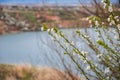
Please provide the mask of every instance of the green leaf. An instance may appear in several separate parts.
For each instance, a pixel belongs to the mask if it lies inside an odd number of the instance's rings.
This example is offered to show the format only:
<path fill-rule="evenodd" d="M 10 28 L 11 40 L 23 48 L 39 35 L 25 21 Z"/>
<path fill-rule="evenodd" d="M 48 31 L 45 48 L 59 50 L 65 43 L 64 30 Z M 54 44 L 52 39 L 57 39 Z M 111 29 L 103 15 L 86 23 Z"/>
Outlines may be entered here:
<path fill-rule="evenodd" d="M 55 32 L 56 34 L 58 31 L 58 30 L 55 26 L 53 29 Z"/>
<path fill-rule="evenodd" d="M 79 29 L 78 31 L 77 29 L 76 33 L 78 33 L 79 37 L 81 33 Z"/>
<path fill-rule="evenodd" d="M 44 31 L 45 31 L 49 28 L 47 28 L 47 24 L 44 23 L 42 26 Z"/>
<path fill-rule="evenodd" d="M 100 45 L 104 45 L 106 44 L 102 41 L 104 40 L 99 39 L 98 41 L 97 39 L 97 43 Z"/>
<path fill-rule="evenodd" d="M 67 54 L 67 52 L 64 52 L 64 54 Z"/>

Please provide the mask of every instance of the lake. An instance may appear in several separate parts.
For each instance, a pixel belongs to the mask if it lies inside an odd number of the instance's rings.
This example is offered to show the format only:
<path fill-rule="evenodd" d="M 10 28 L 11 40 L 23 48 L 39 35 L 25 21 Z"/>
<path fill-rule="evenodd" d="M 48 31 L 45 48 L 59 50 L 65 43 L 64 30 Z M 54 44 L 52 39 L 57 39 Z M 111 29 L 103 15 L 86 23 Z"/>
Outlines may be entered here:
<path fill-rule="evenodd" d="M 47 64 L 47 65 L 51 65 L 47 59 L 46 60 L 46 55 L 52 60 L 54 58 L 58 59 L 56 58 L 58 57 L 53 57 L 53 55 L 56 56 L 55 51 L 57 48 L 62 54 L 63 50 L 58 46 L 57 45 L 51 38 L 50 35 L 49 36 L 47 32 L 22 32 L 24 33 L 10 34 L 4 35 L 0 35 L 0 63 L 9 63 L 16 64 L 25 63 L 29 63 L 33 65 L 39 65 L 43 66 Z M 81 40 L 77 38 L 76 39 L 76 35 L 74 31 L 77 29 L 64 29 L 62 30 L 65 34 L 69 35 L 68 38 L 73 41 L 76 41 L 76 45 L 77 45 L 81 48 L 86 49 L 86 47 L 81 47 L 86 45 L 85 44 L 82 40 Z M 94 32 L 91 32 L 92 29 L 89 30 L 91 34 L 95 38 Z M 81 31 L 85 31 L 84 29 Z"/>

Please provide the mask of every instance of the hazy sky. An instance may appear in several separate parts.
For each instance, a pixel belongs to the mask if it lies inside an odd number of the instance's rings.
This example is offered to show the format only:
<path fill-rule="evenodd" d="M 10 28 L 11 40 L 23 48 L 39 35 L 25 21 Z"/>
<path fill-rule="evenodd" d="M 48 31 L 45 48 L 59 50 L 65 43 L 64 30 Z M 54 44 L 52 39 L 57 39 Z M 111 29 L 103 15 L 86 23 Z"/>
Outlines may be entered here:
<path fill-rule="evenodd" d="M 55 4 L 57 2 L 59 4 L 77 4 L 79 0 L 4 0 L 0 0 L 0 3 L 4 3 L 17 4 L 15 3 L 20 4 L 18 3 L 25 4 L 29 4 L 29 3 L 33 4 L 42 3 L 44 1 L 48 2 L 50 4 Z M 88 3 L 93 0 L 80 0 L 80 1 L 84 3 Z M 119 0 L 110 0 L 115 3 Z M 101 1 L 102 0 L 100 0 L 100 1 Z"/>

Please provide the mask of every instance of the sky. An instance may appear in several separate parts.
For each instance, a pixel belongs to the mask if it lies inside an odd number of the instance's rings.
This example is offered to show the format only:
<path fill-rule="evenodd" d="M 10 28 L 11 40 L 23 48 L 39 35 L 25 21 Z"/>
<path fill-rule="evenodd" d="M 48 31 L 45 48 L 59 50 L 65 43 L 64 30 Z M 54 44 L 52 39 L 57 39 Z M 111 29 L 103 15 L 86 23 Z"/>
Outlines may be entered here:
<path fill-rule="evenodd" d="M 3 4 L 40 4 L 41 2 L 41 5 L 43 1 L 45 1 L 49 4 L 55 4 L 56 3 L 65 5 L 68 4 L 78 4 L 79 2 L 79 0 L 0 0 L 0 3 Z M 81 2 L 86 3 L 91 3 L 89 2 L 93 0 L 91 0 L 80 0 Z M 118 0 L 111 0 L 111 2 L 116 3 L 117 3 Z M 100 1 L 101 1 L 102 0 L 100 0 Z"/>

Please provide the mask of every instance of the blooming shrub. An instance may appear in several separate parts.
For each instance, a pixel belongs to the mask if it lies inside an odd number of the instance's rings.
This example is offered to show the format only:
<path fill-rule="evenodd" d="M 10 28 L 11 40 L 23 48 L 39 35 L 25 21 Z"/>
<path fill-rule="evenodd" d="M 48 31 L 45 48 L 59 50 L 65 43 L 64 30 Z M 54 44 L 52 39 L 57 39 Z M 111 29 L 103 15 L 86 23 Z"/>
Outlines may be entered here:
<path fill-rule="evenodd" d="M 115 15 L 113 11 L 114 11 L 111 2 L 110 4 L 110 0 L 102 0 L 104 9 L 110 13 L 109 17 L 105 20 L 109 23 L 110 26 L 114 26 L 114 28 L 112 28 L 113 31 L 110 30 L 112 29 L 111 28 L 105 25 L 104 22 L 102 22 L 100 18 L 96 16 L 90 16 L 88 19 L 91 24 L 94 28 L 97 33 L 96 35 L 98 35 L 98 40 L 95 42 L 92 40 L 90 36 L 83 33 L 79 30 L 76 31 L 76 34 L 84 39 L 88 45 L 88 46 L 95 52 L 91 54 L 94 55 L 95 59 L 89 57 L 88 54 L 91 52 L 83 51 L 81 50 L 76 47 L 62 32 L 55 27 L 50 29 L 47 29 L 47 27 L 44 23 L 42 29 L 43 30 L 48 31 L 48 32 L 59 45 L 63 48 L 65 52 L 63 53 L 68 55 L 76 65 L 81 73 L 83 74 L 85 79 L 88 80 L 96 79 L 97 80 L 120 80 L 120 29 L 119 16 Z M 78 58 L 80 58 L 81 63 L 79 63 L 78 59 L 77 61 L 75 56 L 76 54 Z M 69 48 L 63 45 L 66 44 L 70 47 L 71 47 L 71 50 L 67 49 Z M 115 35 L 114 36 L 115 39 L 114 40 L 112 35 L 112 38 L 110 33 L 111 32 Z M 80 64 L 85 64 L 85 67 L 81 67 L 83 66 Z M 62 42 L 61 40 L 62 38 Z M 85 68 L 86 66 L 86 70 Z"/>

